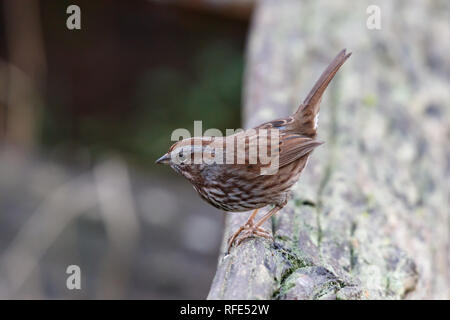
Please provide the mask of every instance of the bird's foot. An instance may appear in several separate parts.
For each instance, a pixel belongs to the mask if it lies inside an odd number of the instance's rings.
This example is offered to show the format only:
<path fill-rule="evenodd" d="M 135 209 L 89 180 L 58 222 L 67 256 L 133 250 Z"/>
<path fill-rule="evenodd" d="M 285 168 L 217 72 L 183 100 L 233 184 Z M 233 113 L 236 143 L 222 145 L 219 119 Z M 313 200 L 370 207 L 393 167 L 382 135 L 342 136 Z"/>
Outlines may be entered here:
<path fill-rule="evenodd" d="M 273 241 L 273 238 L 272 233 L 260 227 L 253 224 L 248 224 L 248 223 L 243 226 L 242 226 L 229 238 L 228 243 L 228 248 L 227 253 L 229 253 L 231 248 L 235 243 L 237 247 L 238 246 L 239 246 L 245 239 L 257 236 L 265 238 Z"/>

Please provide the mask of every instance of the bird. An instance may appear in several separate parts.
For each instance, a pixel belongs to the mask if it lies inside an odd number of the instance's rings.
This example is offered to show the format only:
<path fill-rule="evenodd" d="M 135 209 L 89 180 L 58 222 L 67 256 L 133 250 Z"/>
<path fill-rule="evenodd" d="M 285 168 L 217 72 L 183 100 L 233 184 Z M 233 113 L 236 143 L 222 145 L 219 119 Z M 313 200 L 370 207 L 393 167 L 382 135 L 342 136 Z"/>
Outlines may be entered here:
<path fill-rule="evenodd" d="M 270 121 L 253 128 L 223 137 L 192 137 L 175 142 L 163 156 L 155 161 L 159 164 L 166 164 L 189 181 L 202 199 L 218 209 L 228 212 L 246 212 L 253 210 L 246 222 L 228 239 L 228 254 L 233 246 L 238 246 L 247 238 L 257 236 L 273 240 L 271 233 L 261 227 L 265 222 L 286 205 L 290 197 L 291 189 L 299 179 L 314 149 L 324 142 L 316 140 L 320 103 L 324 92 L 340 68 L 351 55 L 344 49 L 338 53 L 318 79 L 304 100 L 291 116 Z M 269 162 L 258 154 L 252 158 L 252 150 L 263 151 L 271 156 Z M 272 208 L 255 222 L 258 210 L 267 206 Z"/>

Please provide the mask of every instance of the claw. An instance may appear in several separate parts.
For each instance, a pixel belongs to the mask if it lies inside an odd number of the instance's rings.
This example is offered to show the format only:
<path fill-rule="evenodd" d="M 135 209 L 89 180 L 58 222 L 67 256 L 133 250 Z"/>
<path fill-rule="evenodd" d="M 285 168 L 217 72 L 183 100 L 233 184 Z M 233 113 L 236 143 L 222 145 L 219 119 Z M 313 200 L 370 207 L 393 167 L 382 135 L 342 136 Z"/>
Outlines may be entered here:
<path fill-rule="evenodd" d="M 232 235 L 228 241 L 228 248 L 227 253 L 229 254 L 231 248 L 235 243 L 238 247 L 245 239 L 257 236 L 265 238 L 273 241 L 273 237 L 270 232 L 258 226 L 245 224 L 247 225 L 242 226 Z"/>
<path fill-rule="evenodd" d="M 275 206 L 258 221 L 254 224 L 254 219 L 259 209 L 255 209 L 248 219 L 246 223 L 242 226 L 232 235 L 228 241 L 228 245 L 227 254 L 229 254 L 231 248 L 238 238 L 236 245 L 237 247 L 241 243 L 246 239 L 250 237 L 259 236 L 264 238 L 273 240 L 271 233 L 263 229 L 261 225 L 266 221 L 274 214 L 282 208 L 279 206 Z M 244 230 L 244 234 L 242 236 L 241 234 Z"/>
<path fill-rule="evenodd" d="M 237 236 L 236 246 L 239 246 L 244 240 L 257 236 L 265 238 L 273 241 L 273 236 L 268 231 L 263 229 L 259 227 L 254 227 L 248 230 L 247 230 L 238 237 Z"/>
<path fill-rule="evenodd" d="M 244 226 L 242 226 L 229 238 L 228 243 L 227 254 L 229 254 L 232 246 L 238 235 L 244 230 Z"/>

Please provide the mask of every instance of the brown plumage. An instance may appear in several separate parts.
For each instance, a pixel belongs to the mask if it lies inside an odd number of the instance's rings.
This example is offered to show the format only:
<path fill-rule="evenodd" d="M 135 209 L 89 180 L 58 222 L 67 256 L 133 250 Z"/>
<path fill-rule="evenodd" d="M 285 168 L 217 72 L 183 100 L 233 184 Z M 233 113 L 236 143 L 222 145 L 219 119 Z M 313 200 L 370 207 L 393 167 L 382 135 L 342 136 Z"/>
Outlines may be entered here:
<path fill-rule="evenodd" d="M 287 203 L 290 189 L 298 180 L 311 152 L 323 142 L 316 141 L 318 115 L 322 96 L 333 77 L 349 56 L 344 48 L 333 60 L 322 74 L 306 98 L 293 115 L 286 118 L 278 119 L 262 124 L 252 129 L 225 137 L 201 137 L 185 139 L 174 144 L 165 155 L 158 159 L 156 163 L 166 163 L 189 180 L 202 198 L 215 207 L 225 211 L 240 212 L 254 209 L 247 222 L 230 238 L 228 251 L 236 240 L 238 244 L 247 237 L 255 235 L 270 238 L 270 233 L 261 228 L 262 224 Z M 269 205 L 275 206 L 257 222 L 253 222 L 258 209 Z M 269 155 L 269 162 L 263 160 L 262 155 Z M 252 156 L 256 149 L 258 153 L 256 159 Z M 273 166 L 276 171 L 269 171 Z M 277 139 L 270 140 L 271 135 Z M 267 145 L 262 144 L 265 140 Z"/>

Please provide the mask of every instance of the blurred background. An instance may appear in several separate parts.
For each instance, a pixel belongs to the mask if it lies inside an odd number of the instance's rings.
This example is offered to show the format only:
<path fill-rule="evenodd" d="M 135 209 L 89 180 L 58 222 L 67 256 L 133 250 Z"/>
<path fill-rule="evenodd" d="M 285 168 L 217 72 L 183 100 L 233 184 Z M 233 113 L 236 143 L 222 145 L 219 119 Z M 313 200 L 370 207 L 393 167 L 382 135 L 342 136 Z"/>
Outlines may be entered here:
<path fill-rule="evenodd" d="M 203 128 L 240 128 L 240 107 L 244 48 L 252 5 L 242 1 L 236 7 L 231 0 L 225 7 L 216 1 L 63 1 L 7 0 L 0 2 L 0 298 L 104 298 L 205 299 L 214 274 L 223 226 L 223 214 L 202 201 L 187 182 L 168 168 L 154 165 L 154 161 L 169 149 L 171 132 L 177 128 L 193 129 L 193 120 L 203 120 Z M 81 270 L 81 290 L 67 290 L 66 267 L 77 264 Z M 66 9 L 71 3 L 81 7 L 81 30 L 68 30 Z"/>

